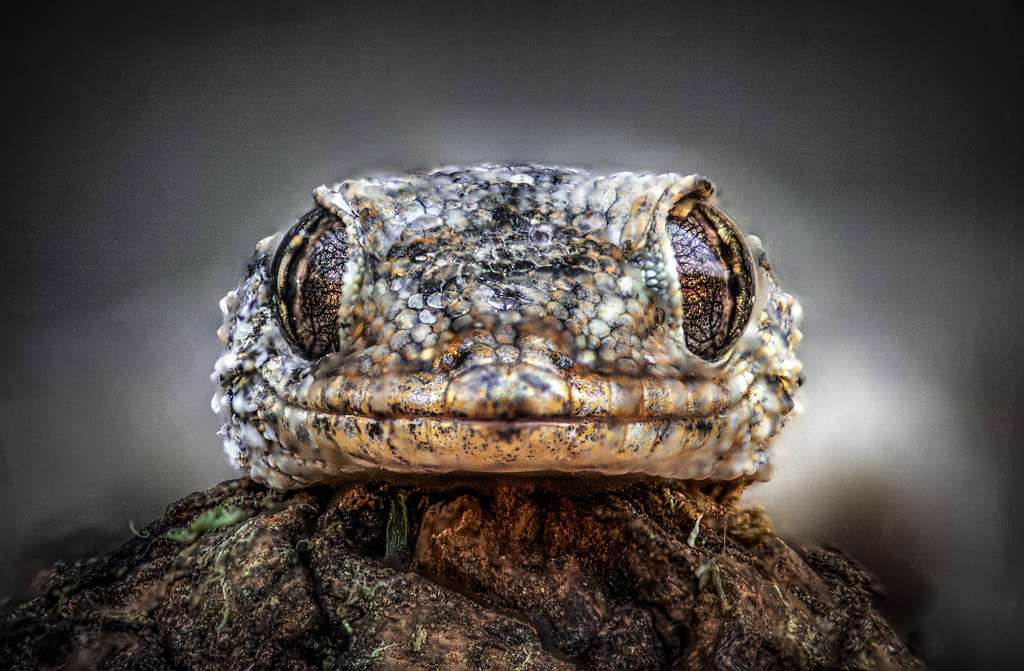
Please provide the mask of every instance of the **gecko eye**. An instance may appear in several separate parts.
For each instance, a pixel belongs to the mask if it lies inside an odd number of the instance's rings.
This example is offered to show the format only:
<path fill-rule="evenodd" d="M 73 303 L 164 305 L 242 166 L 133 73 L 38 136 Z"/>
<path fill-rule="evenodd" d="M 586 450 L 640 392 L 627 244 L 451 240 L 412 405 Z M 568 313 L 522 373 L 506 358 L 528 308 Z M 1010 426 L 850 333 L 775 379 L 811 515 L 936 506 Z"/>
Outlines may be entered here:
<path fill-rule="evenodd" d="M 750 319 L 754 303 L 754 271 L 751 257 L 742 235 L 724 213 L 704 201 L 684 197 L 672 208 L 667 221 L 666 230 L 676 261 L 683 302 L 683 326 L 687 348 L 694 354 L 709 361 L 717 360 L 726 354 L 743 333 Z"/>
<path fill-rule="evenodd" d="M 275 279 L 277 317 L 289 341 L 307 358 L 316 359 L 339 349 L 339 335 L 338 312 L 349 254 L 347 235 L 343 222 L 321 208 L 317 208 L 301 219 L 285 236 L 274 259 L 272 272 Z"/>

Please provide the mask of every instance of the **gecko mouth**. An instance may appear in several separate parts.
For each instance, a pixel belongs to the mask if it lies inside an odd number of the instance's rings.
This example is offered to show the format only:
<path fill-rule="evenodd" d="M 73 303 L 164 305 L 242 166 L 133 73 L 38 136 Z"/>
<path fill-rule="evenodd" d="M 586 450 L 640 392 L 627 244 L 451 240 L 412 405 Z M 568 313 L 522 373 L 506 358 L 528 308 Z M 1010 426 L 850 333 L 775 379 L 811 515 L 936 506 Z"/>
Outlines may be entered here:
<path fill-rule="evenodd" d="M 730 363 L 728 375 L 683 380 L 648 376 L 602 375 L 542 369 L 524 364 L 512 366 L 478 366 L 455 373 L 388 374 L 371 378 L 336 373 L 317 376 L 311 366 L 276 365 L 272 356 L 239 392 L 220 397 L 236 411 L 235 420 L 225 427 L 225 449 L 238 460 L 247 459 L 253 476 L 279 487 L 294 487 L 370 471 L 412 474 L 574 472 L 595 472 L 604 475 L 644 474 L 676 479 L 730 479 L 743 476 L 769 477 L 763 446 L 779 429 L 793 407 L 786 379 L 760 373 L 742 356 Z"/>
<path fill-rule="evenodd" d="M 593 471 L 606 474 L 657 473 L 671 477 L 701 479 L 722 472 L 748 472 L 756 466 L 750 453 L 736 448 L 774 433 L 793 405 L 782 403 L 774 412 L 762 402 L 750 403 L 750 394 L 770 382 L 761 376 L 735 375 L 731 384 L 711 379 L 679 380 L 667 379 L 541 374 L 520 366 L 463 373 L 450 380 L 444 375 L 385 376 L 370 380 L 338 375 L 313 380 L 261 409 L 266 437 L 287 449 L 289 464 L 314 464 L 320 475 L 376 468 L 403 473 Z M 721 466 L 739 452 L 744 456 L 735 466 Z"/>
<path fill-rule="evenodd" d="M 325 411 L 275 403 L 266 415 L 265 435 L 281 447 L 272 449 L 266 463 L 282 472 L 269 471 L 260 475 L 283 482 L 302 483 L 308 469 L 318 479 L 341 477 L 353 472 L 376 469 L 398 473 L 449 473 L 461 471 L 484 473 L 565 472 L 598 472 L 604 475 L 643 473 L 681 479 L 726 479 L 761 471 L 763 455 L 754 446 L 774 434 L 781 424 L 782 415 L 768 412 L 743 398 L 736 406 L 708 416 L 658 417 L 625 416 L 477 418 L 441 416 L 368 416 Z M 286 458 L 276 459 L 276 449 L 283 449 Z"/>
<path fill-rule="evenodd" d="M 548 370 L 529 365 L 507 366 L 479 366 L 452 376 L 448 373 L 389 375 L 367 378 L 344 375 L 314 378 L 299 387 L 271 383 L 275 391 L 285 405 L 331 415 L 351 415 L 375 419 L 424 418 L 486 422 L 512 425 L 527 422 L 579 422 L 624 423 L 706 417 L 724 413 L 741 401 L 748 391 L 752 377 L 739 372 L 726 378 L 695 378 L 687 380 L 651 377 L 607 376 Z"/>

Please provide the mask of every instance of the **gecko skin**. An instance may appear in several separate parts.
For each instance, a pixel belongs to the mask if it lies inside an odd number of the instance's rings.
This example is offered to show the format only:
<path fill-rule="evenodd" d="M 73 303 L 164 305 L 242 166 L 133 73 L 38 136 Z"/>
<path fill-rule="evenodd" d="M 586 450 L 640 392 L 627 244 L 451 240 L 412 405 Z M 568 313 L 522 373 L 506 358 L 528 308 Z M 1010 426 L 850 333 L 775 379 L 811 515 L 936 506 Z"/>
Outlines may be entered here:
<path fill-rule="evenodd" d="M 260 242 L 242 284 L 221 302 L 226 321 L 218 333 L 227 346 L 213 376 L 220 387 L 212 406 L 225 417 L 224 446 L 233 461 L 259 481 L 278 488 L 296 488 L 360 474 L 591 472 L 609 475 L 641 474 L 672 479 L 767 480 L 771 471 L 768 446 L 793 408 L 802 366 L 795 356 L 799 305 L 777 287 L 757 237 L 743 235 L 711 201 L 712 183 L 698 176 L 617 173 L 601 176 L 576 170 L 530 165 L 484 165 L 348 181 L 314 190 L 315 207 L 288 231 Z"/>

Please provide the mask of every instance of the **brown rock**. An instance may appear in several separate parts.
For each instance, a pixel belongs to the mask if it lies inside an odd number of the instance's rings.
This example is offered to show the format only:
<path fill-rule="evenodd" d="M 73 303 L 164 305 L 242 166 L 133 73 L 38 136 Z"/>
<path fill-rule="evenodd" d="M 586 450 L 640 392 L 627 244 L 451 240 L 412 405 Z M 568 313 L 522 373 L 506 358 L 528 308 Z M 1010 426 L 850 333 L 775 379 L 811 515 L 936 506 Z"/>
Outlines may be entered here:
<path fill-rule="evenodd" d="M 286 492 L 270 490 L 249 480 L 229 481 L 171 504 L 164 518 L 111 554 L 88 562 L 57 565 L 31 601 L 0 608 L 0 668 L 205 669 L 804 669 L 915 668 L 921 664 L 874 609 L 867 575 L 848 559 L 819 549 L 797 553 L 776 537 L 760 509 L 738 509 L 739 488 L 678 483 L 602 483 L 564 478 L 557 480 L 508 480 L 438 487 L 376 483 Z"/>

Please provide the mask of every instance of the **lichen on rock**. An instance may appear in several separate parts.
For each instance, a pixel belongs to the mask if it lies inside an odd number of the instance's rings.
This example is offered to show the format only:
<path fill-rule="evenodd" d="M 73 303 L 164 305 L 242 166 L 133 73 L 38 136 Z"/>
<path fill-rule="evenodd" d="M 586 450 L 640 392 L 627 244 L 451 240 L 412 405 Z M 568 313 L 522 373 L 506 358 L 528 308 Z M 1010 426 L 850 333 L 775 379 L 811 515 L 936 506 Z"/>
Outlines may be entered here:
<path fill-rule="evenodd" d="M 369 483 L 283 492 L 244 479 L 229 481 L 171 504 L 165 516 L 104 558 L 55 566 L 32 600 L 0 608 L 0 667 L 12 669 L 61 668 L 140 669 L 515 669 L 916 668 L 920 663 L 876 611 L 865 572 L 838 554 L 821 550 L 795 551 L 774 535 L 762 511 L 738 508 L 738 487 L 648 481 L 599 486 L 581 482 L 513 480 L 425 487 L 418 484 Z M 405 545 L 387 534 L 397 499 L 404 504 Z M 216 520 L 224 524 L 195 524 L 214 509 L 241 511 Z M 192 528 L 195 538 L 175 539 L 172 530 Z"/>

